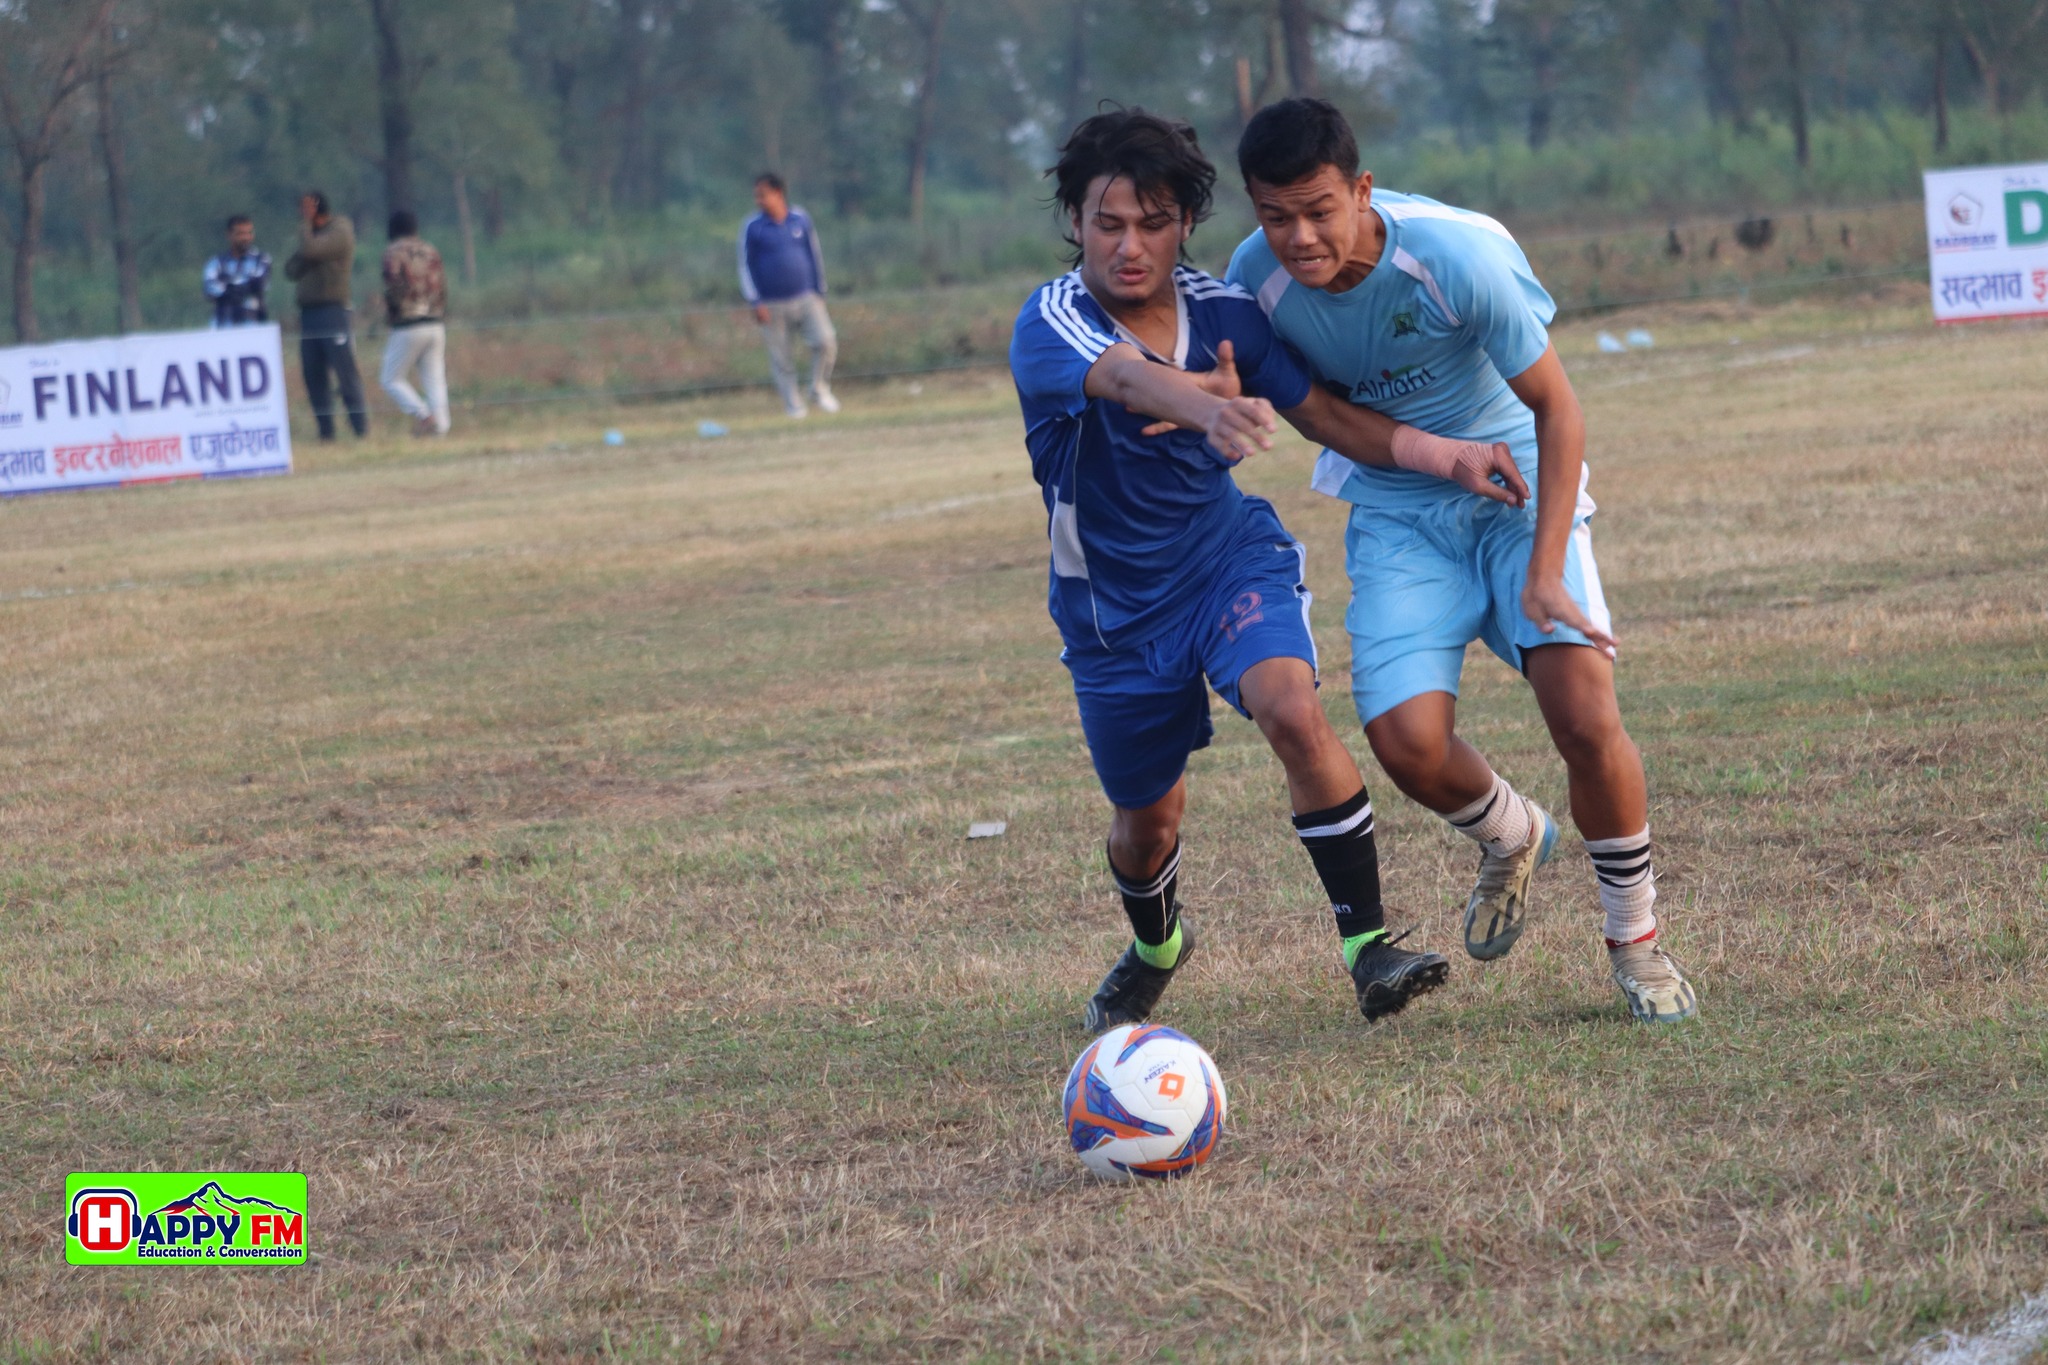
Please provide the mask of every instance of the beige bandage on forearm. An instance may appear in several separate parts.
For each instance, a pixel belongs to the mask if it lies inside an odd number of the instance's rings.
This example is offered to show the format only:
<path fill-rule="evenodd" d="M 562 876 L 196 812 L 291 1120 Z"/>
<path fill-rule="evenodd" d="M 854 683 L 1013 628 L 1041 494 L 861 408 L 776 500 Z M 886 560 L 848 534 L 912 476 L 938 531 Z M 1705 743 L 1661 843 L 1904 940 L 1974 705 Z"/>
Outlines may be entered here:
<path fill-rule="evenodd" d="M 1428 433 L 1404 423 L 1396 428 L 1391 441 L 1392 456 L 1397 467 L 1455 482 L 1460 470 L 1469 468 L 1485 479 L 1493 472 L 1493 443 L 1453 440 Z"/>

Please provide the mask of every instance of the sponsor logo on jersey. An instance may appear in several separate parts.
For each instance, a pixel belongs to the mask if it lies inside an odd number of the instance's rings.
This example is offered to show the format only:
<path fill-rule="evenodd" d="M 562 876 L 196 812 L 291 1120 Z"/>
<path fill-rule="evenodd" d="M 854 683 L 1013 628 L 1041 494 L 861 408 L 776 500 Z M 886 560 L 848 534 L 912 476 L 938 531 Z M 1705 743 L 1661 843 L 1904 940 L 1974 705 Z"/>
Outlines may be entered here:
<path fill-rule="evenodd" d="M 1437 376 L 1424 364 L 1411 364 L 1395 369 L 1382 369 L 1378 377 L 1362 379 L 1353 388 L 1353 401 L 1373 402 L 1405 396 L 1419 391 L 1435 383 Z"/>

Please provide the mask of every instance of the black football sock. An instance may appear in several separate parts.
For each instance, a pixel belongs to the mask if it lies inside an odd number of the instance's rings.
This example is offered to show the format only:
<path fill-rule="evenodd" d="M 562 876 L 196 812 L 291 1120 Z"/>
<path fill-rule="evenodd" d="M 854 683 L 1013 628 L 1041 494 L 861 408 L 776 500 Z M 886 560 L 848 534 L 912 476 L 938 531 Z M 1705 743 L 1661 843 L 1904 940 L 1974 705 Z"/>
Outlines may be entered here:
<path fill-rule="evenodd" d="M 1295 815 L 1292 823 L 1310 855 L 1330 901 L 1338 930 L 1349 948 L 1354 941 L 1381 933 L 1385 929 L 1372 808 L 1366 789 L 1362 787 L 1352 798 L 1330 809 Z"/>
<path fill-rule="evenodd" d="M 1136 939 L 1140 956 L 1156 967 L 1170 967 L 1176 964 L 1180 943 L 1177 896 L 1177 877 L 1181 854 L 1181 846 L 1177 843 L 1157 872 L 1141 881 L 1128 878 L 1110 858 L 1110 868 Z"/>

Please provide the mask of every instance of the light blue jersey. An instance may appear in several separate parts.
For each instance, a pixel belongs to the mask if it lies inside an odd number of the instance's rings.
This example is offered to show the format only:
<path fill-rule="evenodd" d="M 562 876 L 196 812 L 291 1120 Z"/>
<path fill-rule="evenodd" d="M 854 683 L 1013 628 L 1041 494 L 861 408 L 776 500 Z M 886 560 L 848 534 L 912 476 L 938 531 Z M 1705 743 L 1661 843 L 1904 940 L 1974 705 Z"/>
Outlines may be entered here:
<path fill-rule="evenodd" d="M 1544 355 L 1556 307 L 1507 229 L 1490 217 L 1418 196 L 1375 189 L 1371 204 L 1385 223 L 1387 236 L 1380 262 L 1361 283 L 1340 295 L 1306 288 L 1289 278 L 1258 231 L 1239 246 L 1227 276 L 1256 297 L 1282 339 L 1302 356 L 1317 380 L 1386 415 L 1441 437 L 1507 443 L 1532 491 L 1538 482 L 1535 417 L 1507 385 Z M 1358 505 L 1381 507 L 1419 506 L 1472 496 L 1448 481 L 1411 471 L 1366 467 L 1325 450 L 1316 467 L 1315 488 Z"/>

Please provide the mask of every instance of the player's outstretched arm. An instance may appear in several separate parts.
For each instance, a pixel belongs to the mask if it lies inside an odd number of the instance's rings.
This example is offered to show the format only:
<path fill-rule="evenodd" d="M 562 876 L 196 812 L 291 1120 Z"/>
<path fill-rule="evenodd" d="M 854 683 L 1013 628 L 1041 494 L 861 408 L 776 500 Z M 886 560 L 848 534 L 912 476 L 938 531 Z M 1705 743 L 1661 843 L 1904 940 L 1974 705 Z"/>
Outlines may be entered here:
<path fill-rule="evenodd" d="M 1527 504 L 1528 489 L 1506 444 L 1452 440 L 1398 422 L 1372 409 L 1348 402 L 1317 386 L 1299 406 L 1284 410 L 1281 415 L 1307 438 L 1361 464 L 1407 469 L 1452 481 L 1469 492 L 1519 508 Z"/>
<path fill-rule="evenodd" d="M 1270 449 L 1277 424 L 1271 405 L 1263 399 L 1212 394 L 1191 374 L 1148 360 L 1135 346 L 1120 342 L 1104 351 L 1087 372 L 1084 391 L 1088 397 L 1117 402 L 1137 413 L 1175 425 L 1203 431 L 1218 458 L 1233 465 L 1249 455 Z"/>

